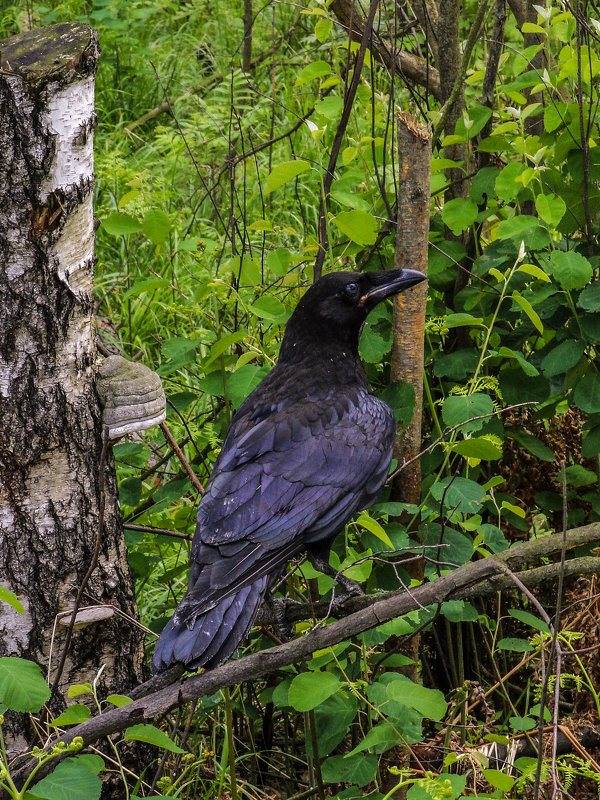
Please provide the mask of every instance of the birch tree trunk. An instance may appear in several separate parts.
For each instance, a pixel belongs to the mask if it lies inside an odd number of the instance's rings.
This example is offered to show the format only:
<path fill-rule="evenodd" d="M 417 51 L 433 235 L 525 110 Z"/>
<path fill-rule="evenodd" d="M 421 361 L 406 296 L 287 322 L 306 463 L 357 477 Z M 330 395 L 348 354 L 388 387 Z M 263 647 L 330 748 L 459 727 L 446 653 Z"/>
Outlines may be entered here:
<path fill-rule="evenodd" d="M 133 585 L 126 558 L 111 453 L 106 453 L 106 466 L 101 474 L 102 418 L 94 382 L 95 358 L 92 287 L 94 258 L 93 181 L 94 79 L 99 51 L 96 31 L 78 22 L 35 30 L 0 42 L 0 583 L 18 596 L 26 611 L 22 616 L 7 603 L 0 602 L 0 656 L 18 656 L 36 661 L 57 689 L 53 703 L 60 708 L 68 684 L 93 680 L 101 665 L 105 667 L 99 686 L 105 690 L 125 692 L 142 679 L 142 633 L 123 615 L 136 619 Z M 88 625 L 79 613 L 62 670 L 60 666 L 77 591 L 92 561 L 97 540 L 100 545 L 97 563 L 81 599 L 81 606 L 99 606 Z M 21 720 L 12 720 L 12 751 L 34 744 Z"/>

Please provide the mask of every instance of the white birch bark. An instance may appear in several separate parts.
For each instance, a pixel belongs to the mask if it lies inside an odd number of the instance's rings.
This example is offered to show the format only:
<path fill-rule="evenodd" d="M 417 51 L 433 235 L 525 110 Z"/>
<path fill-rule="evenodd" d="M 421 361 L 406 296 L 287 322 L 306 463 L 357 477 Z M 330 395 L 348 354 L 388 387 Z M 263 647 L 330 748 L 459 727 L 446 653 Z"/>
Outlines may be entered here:
<path fill-rule="evenodd" d="M 101 413 L 94 384 L 95 352 L 92 297 L 94 252 L 93 183 L 94 76 L 99 52 L 96 32 L 78 22 L 37 30 L 3 41 L 0 48 L 0 583 L 17 594 L 26 609 L 23 616 L 0 601 L 0 656 L 15 655 L 31 659 L 55 672 L 65 639 L 65 625 L 54 625 L 58 615 L 72 608 L 77 590 L 89 566 L 99 526 L 100 482 L 98 471 L 102 441 Z M 75 629 L 60 683 L 62 694 L 70 683 L 89 681 L 103 663 L 106 688 L 124 692 L 141 679 L 142 643 L 139 631 L 117 613 L 106 613 L 100 621 Z M 109 454 L 104 480 L 106 504 L 99 562 L 87 588 L 86 605 L 105 604 L 136 618 L 133 588 L 125 554 L 112 461 Z"/>

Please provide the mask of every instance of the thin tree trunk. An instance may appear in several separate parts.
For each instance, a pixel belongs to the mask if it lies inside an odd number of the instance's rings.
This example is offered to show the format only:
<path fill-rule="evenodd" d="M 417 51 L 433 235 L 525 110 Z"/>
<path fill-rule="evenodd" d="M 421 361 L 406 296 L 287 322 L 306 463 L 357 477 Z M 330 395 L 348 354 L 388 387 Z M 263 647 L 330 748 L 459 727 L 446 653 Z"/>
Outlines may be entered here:
<path fill-rule="evenodd" d="M 397 226 L 395 246 L 395 268 L 409 267 L 427 273 L 430 193 L 431 131 L 409 114 L 398 112 L 398 160 L 400 176 L 399 180 Z M 394 306 L 391 378 L 393 382 L 405 381 L 412 386 L 415 398 L 414 413 L 408 426 L 397 433 L 395 452 L 399 465 L 417 455 L 421 448 L 421 432 L 423 385 L 425 312 L 427 297 L 427 285 L 422 283 L 410 292 L 396 296 Z M 419 459 L 415 459 L 392 483 L 391 499 L 418 505 L 421 500 L 421 472 Z M 412 663 L 401 671 L 412 680 L 417 681 L 420 640 L 420 636 L 413 636 L 402 648 L 402 653 L 411 659 Z M 423 579 L 423 560 L 410 562 L 409 571 L 412 578 Z M 410 766 L 410 752 L 407 748 L 400 755 L 400 768 Z M 406 791 L 401 789 L 399 797 L 406 797 Z"/>
<path fill-rule="evenodd" d="M 100 684 L 101 690 L 125 692 L 142 678 L 142 633 L 114 609 L 136 619 L 137 613 L 123 539 L 112 454 L 104 448 L 106 468 L 99 473 L 103 445 L 101 412 L 94 383 L 96 351 L 94 338 L 92 285 L 94 257 L 93 182 L 94 77 L 99 53 L 96 31 L 77 22 L 34 30 L 3 41 L 0 56 L 0 365 L 0 583 L 17 594 L 25 609 L 23 616 L 5 603 L 0 603 L 0 655 L 25 657 L 39 663 L 57 689 L 53 707 L 61 708 L 68 684 L 92 681 L 101 666 L 105 667 Z M 104 605 L 93 623 L 82 626 L 78 617 L 60 675 L 59 671 L 76 594 L 99 544 L 98 561 L 81 598 L 82 605 Z M 8 719 L 11 751 L 35 744 L 23 719 Z"/>
<path fill-rule="evenodd" d="M 395 268 L 409 267 L 427 273 L 430 187 L 431 137 L 429 129 L 407 113 L 399 112 L 398 117 L 398 140 L 400 177 L 398 197 L 398 220 L 395 249 Z M 420 452 L 424 358 L 423 347 L 427 290 L 426 284 L 422 283 L 411 291 L 396 296 L 394 309 L 391 381 L 406 381 L 413 387 L 415 395 L 415 409 L 412 420 L 408 427 L 398 433 L 395 453 L 400 462 L 414 458 Z M 421 477 L 419 460 L 415 460 L 393 483 L 394 498 L 405 502 L 419 504 L 421 494 Z"/>

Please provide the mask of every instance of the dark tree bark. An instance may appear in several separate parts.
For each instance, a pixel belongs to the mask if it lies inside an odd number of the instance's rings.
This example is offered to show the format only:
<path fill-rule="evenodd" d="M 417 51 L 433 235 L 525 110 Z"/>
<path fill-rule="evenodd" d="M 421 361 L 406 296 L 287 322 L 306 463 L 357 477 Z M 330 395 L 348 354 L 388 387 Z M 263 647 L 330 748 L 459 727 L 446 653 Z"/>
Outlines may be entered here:
<path fill-rule="evenodd" d="M 92 288 L 94 255 L 93 180 L 94 78 L 99 51 L 96 32 L 84 24 L 60 24 L 4 40 L 0 52 L 0 345 L 0 583 L 18 595 L 26 611 L 22 616 L 6 603 L 0 603 L 0 656 L 18 656 L 36 661 L 48 675 L 49 685 L 58 684 L 53 706 L 60 709 L 69 683 L 90 681 L 104 665 L 100 688 L 125 692 L 142 678 L 142 632 L 114 610 L 136 619 L 133 585 L 126 558 L 112 457 L 105 447 L 105 470 L 99 470 L 103 445 L 101 412 L 94 383 L 96 353 L 94 337 Z M 71 636 L 69 624 L 78 590 L 99 544 L 98 561 L 80 601 L 84 606 L 101 606 L 90 625 L 79 614 Z M 35 743 L 21 718 L 7 719 L 13 752 Z M 67 638 L 71 642 L 60 675 L 58 671 Z"/>

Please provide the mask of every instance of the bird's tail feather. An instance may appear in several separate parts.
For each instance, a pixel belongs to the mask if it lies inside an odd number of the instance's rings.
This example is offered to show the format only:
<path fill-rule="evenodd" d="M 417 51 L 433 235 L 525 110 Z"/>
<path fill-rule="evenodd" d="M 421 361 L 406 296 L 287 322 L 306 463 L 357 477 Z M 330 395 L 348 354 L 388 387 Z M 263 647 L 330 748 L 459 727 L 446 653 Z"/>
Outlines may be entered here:
<path fill-rule="evenodd" d="M 242 588 L 238 592 L 223 599 L 213 607 L 196 617 L 190 630 L 185 621 L 175 622 L 177 614 L 167 623 L 156 645 L 152 662 L 153 672 L 159 672 L 176 663 L 184 663 L 188 669 L 218 666 L 230 657 L 246 635 L 259 609 L 268 585 L 268 576 L 263 576 L 253 583 Z"/>

